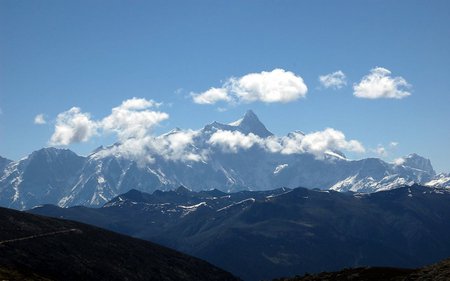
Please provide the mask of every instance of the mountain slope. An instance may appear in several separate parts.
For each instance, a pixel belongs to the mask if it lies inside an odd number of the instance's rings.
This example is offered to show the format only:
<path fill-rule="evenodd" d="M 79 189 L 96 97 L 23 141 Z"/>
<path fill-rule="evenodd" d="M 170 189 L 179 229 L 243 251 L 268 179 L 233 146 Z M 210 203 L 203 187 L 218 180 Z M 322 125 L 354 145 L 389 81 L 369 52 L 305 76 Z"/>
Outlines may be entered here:
<path fill-rule="evenodd" d="M 0 278 L 10 278 L 15 276 L 19 278 L 59 280 L 238 280 L 231 275 L 205 262 L 152 243 L 132 238 L 79 223 L 43 217 L 2 208 L 0 208 L 0 270 Z"/>
<path fill-rule="evenodd" d="M 34 213 L 77 220 L 93 224 L 126 234 L 156 242 L 201 258 L 221 267 L 246 280 L 258 280 L 298 274 L 336 270 L 346 267 L 373 266 L 416 267 L 432 263 L 450 256 L 450 241 L 442 236 L 450 231 L 450 191 L 446 189 L 434 189 L 416 185 L 371 194 L 349 193 L 313 190 L 302 188 L 267 191 L 246 191 L 227 194 L 217 190 L 193 192 L 183 188 L 166 192 L 158 191 L 148 194 L 134 190 L 117 197 L 99 209 L 76 207 L 64 209 L 53 206 L 43 206 L 29 211 Z"/>
<path fill-rule="evenodd" d="M 382 280 L 387 281 L 417 281 L 440 280 L 444 281 L 449 279 L 450 273 L 450 259 L 448 259 L 435 264 L 416 269 L 386 268 L 375 267 L 346 269 L 336 272 L 325 272 L 315 275 L 306 275 L 302 277 L 284 278 L 276 279 L 272 281 L 324 281 L 333 280 L 340 281 L 353 280 L 376 281 Z"/>

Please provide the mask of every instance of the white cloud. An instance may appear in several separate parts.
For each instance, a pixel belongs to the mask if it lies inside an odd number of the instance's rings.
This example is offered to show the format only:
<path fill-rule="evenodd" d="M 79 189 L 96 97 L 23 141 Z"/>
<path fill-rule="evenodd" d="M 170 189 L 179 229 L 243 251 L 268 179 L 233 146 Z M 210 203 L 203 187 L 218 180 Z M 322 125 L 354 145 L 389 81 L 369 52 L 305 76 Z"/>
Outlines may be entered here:
<path fill-rule="evenodd" d="M 264 139 L 251 133 L 247 135 L 237 131 L 227 131 L 219 130 L 214 133 L 205 142 L 199 136 L 200 131 L 186 130 L 177 130 L 158 136 L 152 135 L 152 129 L 170 116 L 166 113 L 151 110 L 159 104 L 150 100 L 133 98 L 112 109 L 111 114 L 102 119 L 92 120 L 90 114 L 81 112 L 80 108 L 74 107 L 67 111 L 59 114 L 56 121 L 55 130 L 49 143 L 56 145 L 68 145 L 72 143 L 88 141 L 92 136 L 114 132 L 120 141 L 115 145 L 98 153 L 99 156 L 114 155 L 135 160 L 141 164 L 150 163 L 157 158 L 162 158 L 169 161 L 206 161 L 211 147 L 218 147 L 226 152 L 235 153 L 242 149 L 245 150 L 257 146 L 272 153 L 290 154 L 303 153 L 311 153 L 318 157 L 323 157 L 324 153 L 330 150 L 339 150 L 357 152 L 364 152 L 364 148 L 361 143 L 355 140 L 348 140 L 342 132 L 331 128 L 308 134 L 296 132 L 283 137 L 271 136 Z M 206 143 L 210 147 L 203 147 Z M 198 141 L 202 141 L 198 147 Z"/>
<path fill-rule="evenodd" d="M 347 141 L 344 134 L 340 131 L 330 128 L 328 128 L 323 131 L 317 132 L 310 134 L 305 135 L 305 137 L 302 141 L 302 145 L 305 151 L 308 151 L 316 155 L 322 154 L 327 150 L 331 150 L 338 149 L 355 152 L 363 153 L 365 150 L 361 143 L 355 140 L 351 140 Z"/>
<path fill-rule="evenodd" d="M 381 157 L 387 157 L 388 155 L 388 150 L 384 147 L 380 145 L 375 149 L 373 151 Z"/>
<path fill-rule="evenodd" d="M 100 123 L 101 128 L 105 131 L 115 132 L 121 141 L 131 138 L 141 138 L 145 136 L 159 123 L 169 118 L 169 114 L 162 112 L 149 110 L 149 108 L 161 105 L 151 100 L 133 98 L 125 101 L 119 106 L 112 109 L 112 113 L 103 119 Z"/>
<path fill-rule="evenodd" d="M 242 102 L 247 103 L 259 101 L 266 103 L 286 103 L 291 102 L 306 96 L 307 91 L 307 87 L 302 78 L 296 75 L 292 72 L 281 69 L 275 69 L 268 72 L 264 71 L 257 73 L 251 73 L 238 78 L 233 77 L 228 79 L 220 88 L 212 88 L 200 94 L 191 94 L 194 102 L 200 104 L 214 104 L 220 101 L 231 103 Z"/>
<path fill-rule="evenodd" d="M 82 113 L 79 107 L 73 107 L 68 111 L 58 114 L 54 133 L 51 138 L 50 143 L 54 145 L 68 145 L 73 143 L 86 141 L 98 133 L 111 132 L 115 132 L 121 141 L 131 138 L 143 138 L 160 122 L 169 118 L 167 113 L 149 110 L 152 107 L 157 107 L 162 105 L 151 100 L 134 98 L 123 101 L 121 105 L 112 109 L 112 113 L 101 120 L 91 120 L 90 113 Z"/>
<path fill-rule="evenodd" d="M 187 130 L 173 132 L 159 136 L 153 136 L 149 135 L 141 138 L 131 138 L 126 140 L 115 146 L 100 152 L 101 156 L 114 155 L 137 161 L 141 165 L 154 162 L 154 157 L 159 156 L 166 160 L 177 161 L 192 161 L 196 162 L 206 159 L 206 151 L 197 151 L 193 145 L 194 139 L 198 134 L 199 131 Z"/>
<path fill-rule="evenodd" d="M 398 158 L 394 159 L 393 163 L 396 165 L 402 165 L 404 164 L 406 160 L 403 158 Z"/>
<path fill-rule="evenodd" d="M 154 107 L 162 105 L 151 100 L 133 98 L 128 100 L 123 101 L 121 105 L 112 109 L 111 114 L 100 120 L 91 120 L 89 113 L 82 113 L 80 109 L 75 107 L 58 115 L 55 127 L 55 131 L 51 138 L 50 143 L 53 145 L 68 145 L 72 143 L 87 141 L 94 135 L 100 135 L 112 132 L 116 134 L 120 142 L 106 150 L 99 152 L 99 156 L 115 155 L 130 159 L 136 160 L 139 164 L 151 163 L 157 155 L 167 160 L 178 161 L 200 161 L 206 158 L 204 151 L 197 151 L 193 145 L 194 139 L 197 135 L 198 131 L 187 130 L 185 131 L 174 131 L 170 133 L 159 136 L 152 135 L 152 129 L 161 122 L 169 118 L 168 113 L 150 110 Z"/>
<path fill-rule="evenodd" d="M 235 92 L 239 99 L 245 102 L 261 101 L 267 103 L 279 102 L 284 103 L 291 102 L 305 96 L 307 92 L 307 87 L 302 78 L 289 71 L 286 71 L 282 69 L 275 69 L 270 72 L 252 73 L 237 79 L 235 78 L 230 79 L 230 84 L 231 82 L 233 92 Z"/>
<path fill-rule="evenodd" d="M 121 109 L 128 110 L 141 110 L 153 107 L 159 107 L 163 104 L 162 103 L 158 103 L 152 100 L 147 100 L 143 98 L 139 98 L 133 97 L 133 98 L 123 101 L 121 105 L 119 106 Z"/>
<path fill-rule="evenodd" d="M 46 124 L 46 122 L 44 114 L 39 114 L 35 116 L 34 120 L 34 124 L 41 125 Z"/>
<path fill-rule="evenodd" d="M 392 143 L 391 141 L 389 145 L 392 149 L 393 148 L 397 147 L 399 143 L 394 141 Z"/>
<path fill-rule="evenodd" d="M 96 134 L 97 128 L 96 122 L 92 121 L 89 114 L 81 112 L 80 108 L 76 107 L 73 107 L 69 110 L 58 114 L 55 127 L 55 130 L 50 140 L 50 144 L 55 145 L 68 145 L 72 143 L 83 142 L 89 140 L 92 136 Z"/>
<path fill-rule="evenodd" d="M 194 138 L 198 135 L 199 131 L 188 130 L 183 131 L 178 131 L 167 134 L 157 137 L 153 139 L 149 142 L 147 144 L 154 152 L 158 153 L 167 160 L 171 160 L 178 161 L 176 160 L 187 161 L 197 161 L 204 160 L 203 155 L 199 154 L 193 146 Z"/>
<path fill-rule="evenodd" d="M 394 153 L 399 143 L 394 141 L 391 141 L 388 145 L 384 145 L 380 144 L 375 148 L 370 149 L 370 151 L 376 154 L 380 157 L 384 158 Z"/>
<path fill-rule="evenodd" d="M 229 102 L 231 101 L 231 98 L 228 93 L 227 89 L 223 88 L 212 88 L 200 94 L 196 94 L 192 93 L 191 95 L 193 99 L 194 102 L 198 104 L 214 104 L 220 101 L 224 101 Z"/>
<path fill-rule="evenodd" d="M 322 86 L 326 88 L 340 89 L 341 88 L 346 85 L 347 85 L 346 77 L 344 73 L 340 70 L 337 71 L 326 75 L 319 76 L 319 80 Z"/>
<path fill-rule="evenodd" d="M 289 154 L 310 153 L 318 157 L 323 157 L 324 153 L 330 150 L 341 150 L 362 153 L 366 151 L 361 143 L 355 140 L 347 140 L 344 134 L 340 131 L 330 128 L 324 130 L 307 134 L 296 132 L 284 137 L 280 137 L 272 136 L 264 138 L 251 134 L 246 135 L 236 131 L 224 131 L 220 130 L 214 133 L 210 138 L 208 142 L 213 145 L 219 146 L 225 151 L 236 153 L 240 149 L 248 149 L 255 145 L 257 145 L 266 150 L 273 153 Z"/>
<path fill-rule="evenodd" d="M 258 136 L 251 133 L 247 135 L 242 133 L 238 131 L 227 131 L 219 130 L 213 134 L 208 141 L 208 143 L 213 145 L 222 147 L 223 150 L 227 152 L 236 152 L 240 149 L 247 149 L 251 148 L 254 144 L 263 144 L 263 139 Z"/>
<path fill-rule="evenodd" d="M 388 98 L 401 99 L 406 97 L 412 94 L 406 90 L 411 87 L 404 78 L 400 77 L 391 77 L 391 72 L 387 69 L 381 67 L 377 67 L 371 70 L 370 74 L 363 77 L 359 84 L 354 84 L 353 87 L 355 96 L 361 98 L 375 99 L 382 98 Z"/>

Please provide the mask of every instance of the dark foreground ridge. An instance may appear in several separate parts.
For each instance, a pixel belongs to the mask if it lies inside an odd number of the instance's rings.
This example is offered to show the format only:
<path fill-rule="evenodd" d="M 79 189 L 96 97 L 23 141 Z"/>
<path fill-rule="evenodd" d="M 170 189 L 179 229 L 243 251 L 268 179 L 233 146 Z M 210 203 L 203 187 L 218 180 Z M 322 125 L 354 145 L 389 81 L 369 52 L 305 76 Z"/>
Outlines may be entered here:
<path fill-rule="evenodd" d="M 157 243 L 200 258 L 220 267 L 245 280 L 251 281 L 268 280 L 278 277 L 337 271 L 343 268 L 370 267 L 416 268 L 437 262 L 450 256 L 450 240 L 446 236 L 450 231 L 450 190 L 413 185 L 371 194 L 357 194 L 299 188 L 293 189 L 279 189 L 268 191 L 246 191 L 234 193 L 225 193 L 218 190 L 194 192 L 182 187 L 172 191 L 155 191 L 153 195 L 133 190 L 112 200 L 101 208 L 42 206 L 29 211 L 38 214 L 80 221 Z"/>
<path fill-rule="evenodd" d="M 327 280 L 344 281 L 350 280 L 359 281 L 377 281 L 381 280 L 388 281 L 427 281 L 431 280 L 436 281 L 443 281 L 450 280 L 450 258 L 436 264 L 417 269 L 388 268 L 382 267 L 372 267 L 362 268 L 346 269 L 336 272 L 325 272 L 314 275 L 305 275 L 301 277 L 299 276 L 291 278 L 280 278 L 272 281 L 323 281 Z"/>
<path fill-rule="evenodd" d="M 118 234 L 80 223 L 38 216 L 8 209 L 0 208 L 0 280 L 239 280 L 230 274 L 201 260 L 152 243 Z"/>

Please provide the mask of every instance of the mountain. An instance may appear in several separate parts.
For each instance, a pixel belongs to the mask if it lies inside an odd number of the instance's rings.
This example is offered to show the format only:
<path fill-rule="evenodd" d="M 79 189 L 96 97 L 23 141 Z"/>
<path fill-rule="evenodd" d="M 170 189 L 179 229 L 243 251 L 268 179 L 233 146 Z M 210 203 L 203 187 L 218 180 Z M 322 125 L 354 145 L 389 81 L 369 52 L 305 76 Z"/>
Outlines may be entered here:
<path fill-rule="evenodd" d="M 6 167 L 6 166 L 12 162 L 12 160 L 7 159 L 0 156 L 0 171 L 3 171 Z"/>
<path fill-rule="evenodd" d="M 79 175 L 83 166 L 85 158 L 77 155 L 73 152 L 66 149 L 46 148 L 34 152 L 27 157 L 17 162 L 12 162 L 8 164 L 4 170 L 3 175 L 0 181 L 0 205 L 17 209 L 21 209 L 40 204 L 43 202 L 56 202 L 61 199 L 64 195 L 71 192 L 71 187 L 76 184 Z"/>
<path fill-rule="evenodd" d="M 441 173 L 437 175 L 430 181 L 425 183 L 426 186 L 443 188 L 448 187 L 450 186 L 450 173 Z"/>
<path fill-rule="evenodd" d="M 348 193 L 300 188 L 290 189 L 284 188 L 268 191 L 246 191 L 227 193 L 217 190 L 195 192 L 183 187 L 170 191 L 156 191 L 152 194 L 132 190 L 115 198 L 100 208 L 75 207 L 65 208 L 49 205 L 42 206 L 28 211 L 38 214 L 80 221 L 164 245 L 206 260 L 246 280 L 258 280 L 299 274 L 338 270 L 345 267 L 373 266 L 414 268 L 435 262 L 450 256 L 450 243 L 445 234 L 450 231 L 450 190 L 413 185 L 375 193 Z"/>
<path fill-rule="evenodd" d="M 18 161 L 0 161 L 0 206 L 24 210 L 42 204 L 53 204 L 63 207 L 79 205 L 90 206 L 101 206 L 113 198 L 132 189 L 148 192 L 158 190 L 169 190 L 182 185 L 194 190 L 209 190 L 215 188 L 227 192 L 243 190 L 268 190 L 279 187 L 291 187 L 303 186 L 308 188 L 331 189 L 336 191 L 373 192 L 392 189 L 407 184 L 419 183 L 431 186 L 446 187 L 450 183 L 436 176 L 430 161 L 416 154 L 409 155 L 393 163 L 388 163 L 376 158 L 349 160 L 339 150 L 326 150 L 322 158 L 309 152 L 295 153 L 272 152 L 266 148 L 251 142 L 273 141 L 276 137 L 266 128 L 252 111 L 248 111 L 240 120 L 227 124 L 214 122 L 196 131 L 186 131 L 175 129 L 168 133 L 138 141 L 119 142 L 107 147 L 99 147 L 86 157 L 79 156 L 67 149 L 43 148 Z M 285 138 L 292 141 L 305 135 L 298 131 L 288 134 Z M 219 144 L 228 138 L 228 146 Z"/>
<path fill-rule="evenodd" d="M 230 274 L 203 261 L 146 241 L 136 239 L 80 223 L 43 217 L 4 208 L 0 208 L 0 271 L 0 279 L 5 280 L 194 280 L 239 280 Z"/>
<path fill-rule="evenodd" d="M 203 131 L 211 131 L 219 129 L 220 130 L 233 131 L 237 131 L 247 135 L 251 133 L 257 136 L 264 138 L 274 135 L 269 131 L 268 131 L 264 124 L 263 124 L 252 110 L 248 110 L 245 114 L 243 118 L 229 124 L 223 124 L 215 122 L 204 127 Z"/>
<path fill-rule="evenodd" d="M 445 260 L 435 264 L 416 269 L 392 268 L 371 267 L 346 269 L 335 272 L 325 272 L 315 275 L 308 274 L 301 277 L 299 276 L 291 278 L 281 278 L 275 279 L 272 281 L 322 281 L 335 280 L 340 281 L 353 280 L 376 281 L 382 280 L 387 281 L 410 281 L 414 280 L 417 281 L 440 280 L 444 281 L 449 279 L 450 273 L 450 259 Z"/>

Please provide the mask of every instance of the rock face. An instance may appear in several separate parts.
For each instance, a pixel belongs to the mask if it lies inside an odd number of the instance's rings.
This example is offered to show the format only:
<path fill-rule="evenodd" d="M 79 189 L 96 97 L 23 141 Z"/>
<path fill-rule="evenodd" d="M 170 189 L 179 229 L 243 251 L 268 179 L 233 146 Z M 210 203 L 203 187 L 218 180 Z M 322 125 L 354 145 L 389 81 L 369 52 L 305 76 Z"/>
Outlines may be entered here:
<path fill-rule="evenodd" d="M 299 186 L 340 191 L 373 192 L 395 188 L 405 184 L 419 183 L 435 186 L 445 187 L 450 184 L 441 177 L 437 178 L 429 160 L 414 154 L 405 157 L 396 164 L 387 163 L 379 159 L 371 158 L 353 161 L 347 159 L 341 151 L 326 151 L 322 159 L 308 153 L 286 154 L 270 152 L 256 145 L 248 148 L 235 151 L 231 153 L 211 144 L 210 138 L 214 133 L 223 132 L 239 133 L 252 138 L 270 138 L 274 135 L 264 126 L 253 112 L 249 110 L 241 120 L 228 124 L 214 122 L 197 131 L 184 132 L 178 129 L 154 138 L 158 149 L 146 152 L 137 159 L 134 154 L 136 149 L 132 146 L 127 151 L 123 151 L 123 144 L 117 143 L 106 148 L 100 147 L 87 157 L 79 156 L 67 149 L 45 148 L 34 152 L 27 157 L 18 161 L 0 160 L 0 205 L 17 209 L 27 209 L 40 204 L 53 204 L 64 207 L 77 205 L 94 206 L 101 206 L 116 196 L 133 189 L 149 192 L 159 189 L 168 190 L 183 185 L 193 190 L 207 190 L 215 188 L 224 191 L 251 190 L 267 190 L 280 187 L 288 187 L 293 188 Z M 183 144 L 188 136 L 193 141 L 186 147 L 190 153 L 180 158 L 180 151 L 173 148 L 167 150 L 164 145 L 168 143 Z M 170 157 L 157 152 L 166 151 Z M 295 132 L 288 135 L 301 134 L 301 132 Z M 201 159 L 194 158 L 201 154 Z"/>
<path fill-rule="evenodd" d="M 203 261 L 152 243 L 136 239 L 94 227 L 79 223 L 43 217 L 7 209 L 0 207 L 0 279 L 5 280 L 168 280 L 206 280 L 239 280 L 230 274 Z"/>
<path fill-rule="evenodd" d="M 269 191 L 243 191 L 235 193 L 227 193 L 217 190 L 194 192 L 182 187 L 172 191 L 159 191 L 149 194 L 134 190 L 115 198 L 100 208 L 73 207 L 64 208 L 48 205 L 30 210 L 34 213 L 84 222 L 125 234 L 155 242 L 204 259 L 246 280 L 266 280 L 277 277 L 337 270 L 348 267 L 369 266 L 400 267 L 413 268 L 433 263 L 450 256 L 450 241 L 444 234 L 450 232 L 450 190 L 413 185 L 369 194 L 336 192 L 301 188 L 291 189 L 282 188 Z"/>

